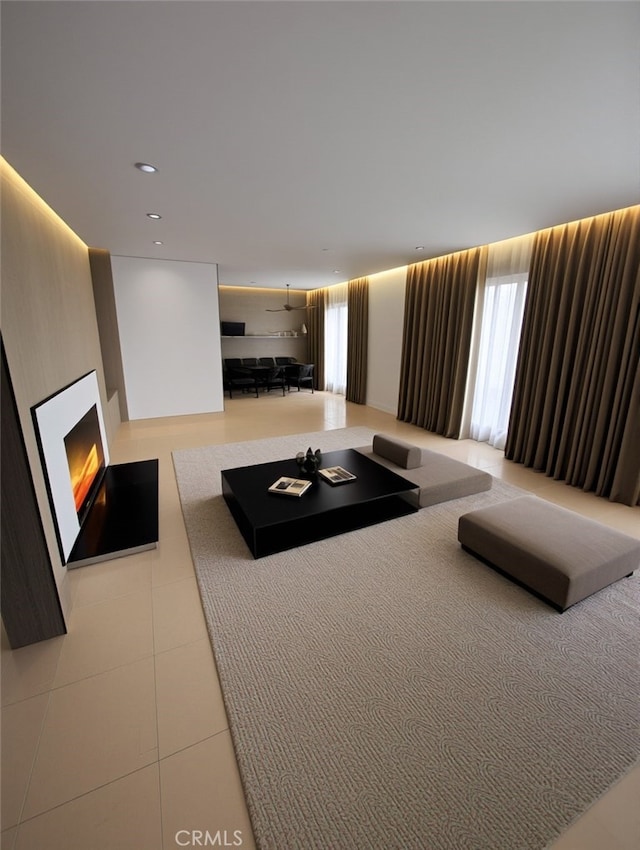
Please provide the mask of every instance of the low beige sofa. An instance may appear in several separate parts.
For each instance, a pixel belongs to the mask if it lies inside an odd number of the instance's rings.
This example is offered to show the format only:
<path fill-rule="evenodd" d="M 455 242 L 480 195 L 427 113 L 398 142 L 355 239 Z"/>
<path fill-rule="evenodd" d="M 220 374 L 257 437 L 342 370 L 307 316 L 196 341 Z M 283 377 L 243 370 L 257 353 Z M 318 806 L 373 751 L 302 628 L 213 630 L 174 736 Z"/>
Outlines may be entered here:
<path fill-rule="evenodd" d="M 493 479 L 490 474 L 436 452 L 421 448 L 386 434 L 375 434 L 371 445 L 357 448 L 359 452 L 416 484 L 416 489 L 409 494 L 408 498 L 416 506 L 421 508 L 491 489 Z"/>
<path fill-rule="evenodd" d="M 459 517 L 458 538 L 463 548 L 563 611 L 596 592 L 630 574 L 640 566 L 640 540 L 534 496 L 523 496 L 502 503 L 473 511 Z"/>

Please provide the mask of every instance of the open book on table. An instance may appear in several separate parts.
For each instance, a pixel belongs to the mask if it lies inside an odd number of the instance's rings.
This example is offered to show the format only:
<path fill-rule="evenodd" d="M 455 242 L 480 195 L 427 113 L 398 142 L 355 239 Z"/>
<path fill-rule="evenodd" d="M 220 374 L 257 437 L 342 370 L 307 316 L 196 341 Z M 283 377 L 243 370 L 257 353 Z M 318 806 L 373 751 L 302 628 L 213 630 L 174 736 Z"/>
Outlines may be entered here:
<path fill-rule="evenodd" d="M 342 484 L 356 479 L 356 476 L 350 472 L 339 466 L 335 466 L 333 467 L 319 469 L 318 473 L 324 477 L 328 481 L 332 484 Z"/>
<path fill-rule="evenodd" d="M 269 492 L 299 497 L 311 486 L 311 480 L 291 478 L 284 476 L 275 481 L 269 488 Z"/>

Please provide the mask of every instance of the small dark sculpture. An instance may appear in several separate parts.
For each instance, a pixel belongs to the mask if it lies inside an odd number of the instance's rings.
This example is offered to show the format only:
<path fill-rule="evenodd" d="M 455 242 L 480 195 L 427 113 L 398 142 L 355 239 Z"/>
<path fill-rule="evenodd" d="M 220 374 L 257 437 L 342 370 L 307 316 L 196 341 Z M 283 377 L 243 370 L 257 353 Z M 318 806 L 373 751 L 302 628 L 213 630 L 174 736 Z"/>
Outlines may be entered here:
<path fill-rule="evenodd" d="M 296 459 L 301 471 L 309 475 L 314 475 L 317 471 L 321 463 L 321 452 L 318 448 L 314 453 L 310 446 L 306 453 L 300 452 L 296 455 Z"/>

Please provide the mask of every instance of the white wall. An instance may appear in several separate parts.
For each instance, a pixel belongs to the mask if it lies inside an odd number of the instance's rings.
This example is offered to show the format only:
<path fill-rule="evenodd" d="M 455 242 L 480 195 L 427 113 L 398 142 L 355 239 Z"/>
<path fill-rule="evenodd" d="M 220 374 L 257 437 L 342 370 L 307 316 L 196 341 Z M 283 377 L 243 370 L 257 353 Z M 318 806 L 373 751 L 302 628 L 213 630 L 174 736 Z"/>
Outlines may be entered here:
<path fill-rule="evenodd" d="M 392 270 L 369 276 L 369 300 L 367 405 L 396 415 L 398 404 L 406 280 L 406 267 L 400 267 Z"/>
<path fill-rule="evenodd" d="M 138 419 L 222 411 L 224 406 L 220 345 L 217 266 L 210 264 L 112 256 L 111 260 L 129 415 L 130 419 Z"/>

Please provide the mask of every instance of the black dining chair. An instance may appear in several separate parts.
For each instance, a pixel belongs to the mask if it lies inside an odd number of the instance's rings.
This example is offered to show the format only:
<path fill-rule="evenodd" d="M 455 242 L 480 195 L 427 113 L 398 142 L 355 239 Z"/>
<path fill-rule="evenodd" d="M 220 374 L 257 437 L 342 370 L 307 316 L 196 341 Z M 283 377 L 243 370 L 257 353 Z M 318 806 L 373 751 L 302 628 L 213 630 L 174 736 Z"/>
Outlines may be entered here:
<path fill-rule="evenodd" d="M 276 366 L 269 369 L 260 379 L 267 392 L 275 388 L 281 388 L 283 397 L 285 394 L 285 390 L 287 387 L 287 379 L 282 367 Z"/>
<path fill-rule="evenodd" d="M 286 367 L 288 388 L 290 390 L 292 385 L 297 387 L 299 392 L 302 386 L 310 386 L 312 394 L 314 391 L 314 364 L 291 364 Z"/>
<path fill-rule="evenodd" d="M 229 371 L 235 367 L 241 365 L 241 361 L 240 358 L 223 358 L 223 391 L 230 390 L 229 379 Z"/>
<path fill-rule="evenodd" d="M 236 389 L 246 393 L 251 389 L 255 391 L 257 397 L 259 386 L 255 374 L 249 369 L 242 366 L 235 366 L 227 370 L 225 382 L 225 389 L 228 389 L 230 398 L 233 398 L 233 390 Z"/>

